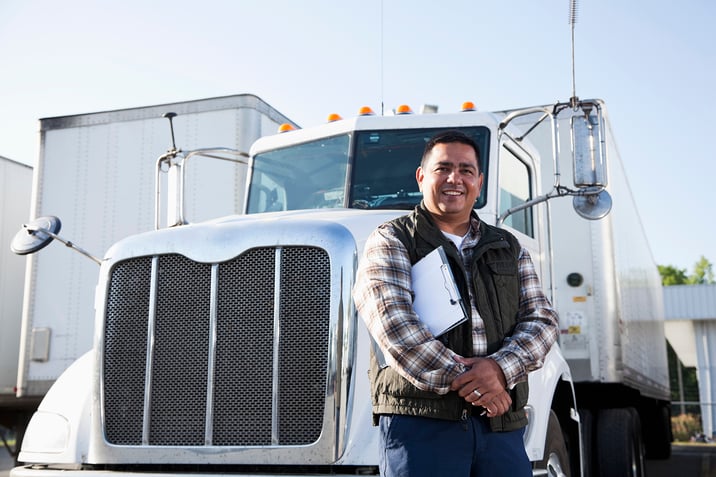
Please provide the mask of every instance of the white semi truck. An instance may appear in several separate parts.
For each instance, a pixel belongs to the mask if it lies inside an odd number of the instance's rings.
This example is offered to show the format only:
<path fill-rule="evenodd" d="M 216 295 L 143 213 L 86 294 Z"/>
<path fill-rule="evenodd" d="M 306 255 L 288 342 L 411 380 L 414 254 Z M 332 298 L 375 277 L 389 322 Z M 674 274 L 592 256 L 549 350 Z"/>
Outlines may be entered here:
<path fill-rule="evenodd" d="M 369 337 L 352 304 L 351 289 L 366 237 L 380 223 L 405 213 L 421 200 L 413 176 L 426 140 L 439 130 L 460 129 L 474 138 L 480 147 L 485 186 L 475 207 L 482 220 L 510 229 L 532 253 L 543 283 L 561 315 L 561 345 L 553 347 L 542 369 L 531 374 L 525 446 L 536 475 L 644 475 L 644 456 L 667 457 L 670 449 L 669 397 L 660 283 L 614 144 L 602 101 L 570 99 L 567 103 L 490 113 L 467 108 L 454 114 L 369 114 L 261 138 L 251 146 L 244 214 L 199 221 L 186 220 L 184 193 L 186 156 L 172 148 L 157 161 L 160 175 L 166 174 L 168 195 L 158 194 L 156 229 L 120 240 L 102 255 L 94 301 L 96 310 L 93 347 L 56 381 L 29 425 L 13 477 L 56 477 L 127 476 L 157 474 L 318 475 L 369 475 L 378 473 L 377 429 L 372 426 L 368 379 Z M 26 224 L 13 242 L 21 253 L 37 250 L 59 236 L 59 219 L 40 217 Z"/>
<path fill-rule="evenodd" d="M 76 360 L 92 348 L 94 325 L 94 291 L 97 281 L 97 266 L 85 257 L 54 247 L 26 259 L 10 252 L 10 241 L 16 232 L 17 224 L 42 215 L 62 216 L 65 232 L 87 251 L 103 251 L 120 239 L 155 227 L 156 153 L 165 149 L 170 136 L 163 113 L 169 110 L 181 115 L 175 126 L 185 145 L 194 149 L 206 145 L 219 145 L 246 150 L 261 136 L 274 133 L 279 125 L 291 121 L 256 96 L 244 94 L 159 105 L 40 119 L 40 158 L 34 168 L 3 161 L 2 214 L 3 239 L 0 257 L 0 281 L 2 285 L 2 331 L 0 335 L 2 363 L 2 393 L 0 397 L 0 424 L 14 431 L 20 441 L 30 416 L 55 380 Z M 185 184 L 186 215 L 193 220 L 242 212 L 247 165 L 245 160 L 238 161 L 235 154 L 219 150 L 218 154 L 230 160 L 186 164 L 190 175 Z"/>
<path fill-rule="evenodd" d="M 39 398 L 20 399 L 16 397 L 16 389 L 19 348 L 19 340 L 23 299 L 23 286 L 25 274 L 25 259 L 10 252 L 10 244 L 17 231 L 17 222 L 26 220 L 29 216 L 32 185 L 32 166 L 0 156 L 0 381 L 0 437 L 4 428 L 8 430 L 14 430 L 24 428 L 40 401 Z"/>

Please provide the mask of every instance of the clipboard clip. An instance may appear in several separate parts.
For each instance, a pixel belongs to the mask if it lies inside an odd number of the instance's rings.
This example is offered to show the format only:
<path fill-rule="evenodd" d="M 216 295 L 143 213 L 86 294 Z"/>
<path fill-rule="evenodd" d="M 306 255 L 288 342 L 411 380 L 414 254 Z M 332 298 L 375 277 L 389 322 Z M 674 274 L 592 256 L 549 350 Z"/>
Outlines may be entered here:
<path fill-rule="evenodd" d="M 444 279 L 444 286 L 448 293 L 450 298 L 450 304 L 455 305 L 459 303 L 460 299 L 459 295 L 457 295 L 457 290 L 452 286 L 452 276 L 449 268 L 447 264 L 442 264 L 440 268 Z"/>

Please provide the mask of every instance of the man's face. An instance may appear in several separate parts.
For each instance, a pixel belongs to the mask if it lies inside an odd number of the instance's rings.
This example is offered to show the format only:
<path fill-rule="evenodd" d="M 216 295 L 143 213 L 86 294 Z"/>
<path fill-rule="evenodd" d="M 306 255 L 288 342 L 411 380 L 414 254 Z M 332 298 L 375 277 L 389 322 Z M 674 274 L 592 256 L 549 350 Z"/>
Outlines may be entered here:
<path fill-rule="evenodd" d="M 478 167 L 477 157 L 473 148 L 467 144 L 457 143 L 439 143 L 430 152 L 423 167 L 419 167 L 416 173 L 416 178 L 428 210 L 438 220 L 446 222 L 467 222 L 474 204 L 480 193 L 483 177 Z"/>

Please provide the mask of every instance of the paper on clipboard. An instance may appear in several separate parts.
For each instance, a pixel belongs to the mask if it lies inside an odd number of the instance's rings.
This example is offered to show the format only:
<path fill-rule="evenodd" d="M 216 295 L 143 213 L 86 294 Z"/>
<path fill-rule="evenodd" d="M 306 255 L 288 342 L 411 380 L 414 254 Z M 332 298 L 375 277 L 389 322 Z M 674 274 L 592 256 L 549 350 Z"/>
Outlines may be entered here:
<path fill-rule="evenodd" d="M 412 266 L 412 286 L 414 294 L 413 308 L 421 320 L 436 337 L 441 335 L 467 320 L 467 316 L 464 310 L 457 287 L 442 246 L 441 245 Z"/>

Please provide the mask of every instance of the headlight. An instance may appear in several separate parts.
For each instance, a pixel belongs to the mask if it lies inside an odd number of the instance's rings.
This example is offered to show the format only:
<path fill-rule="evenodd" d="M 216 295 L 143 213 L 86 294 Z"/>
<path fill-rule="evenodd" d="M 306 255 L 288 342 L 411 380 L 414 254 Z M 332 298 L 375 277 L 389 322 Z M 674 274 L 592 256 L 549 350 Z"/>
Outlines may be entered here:
<path fill-rule="evenodd" d="M 41 411 L 34 412 L 34 414 L 27 428 L 22 444 L 22 451 L 36 453 L 63 453 L 67 448 L 70 432 L 69 421 L 63 416 L 59 414 Z"/>

